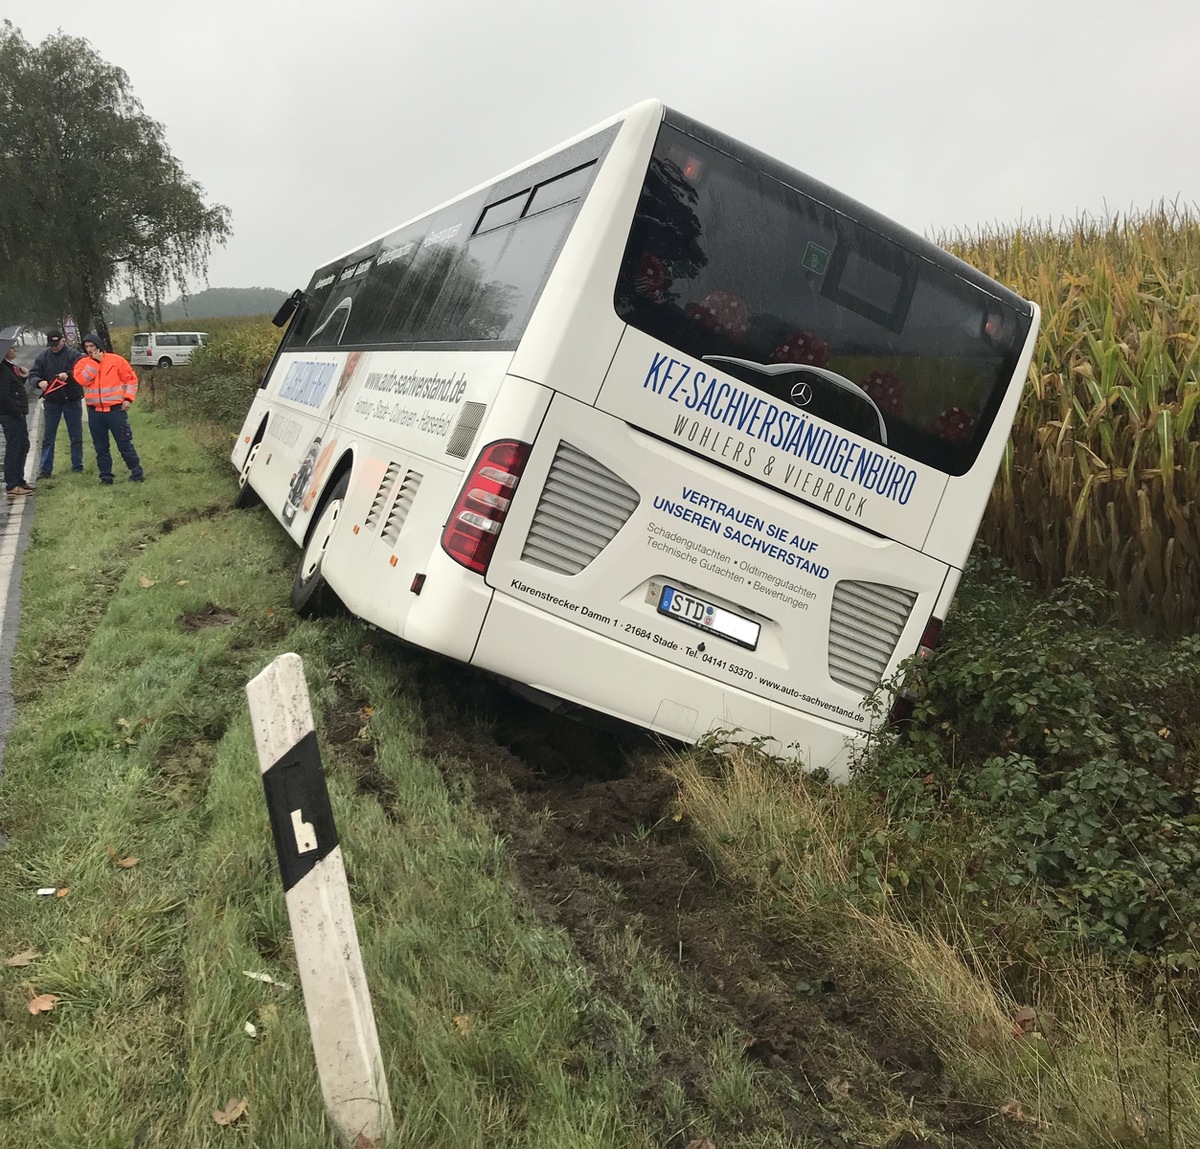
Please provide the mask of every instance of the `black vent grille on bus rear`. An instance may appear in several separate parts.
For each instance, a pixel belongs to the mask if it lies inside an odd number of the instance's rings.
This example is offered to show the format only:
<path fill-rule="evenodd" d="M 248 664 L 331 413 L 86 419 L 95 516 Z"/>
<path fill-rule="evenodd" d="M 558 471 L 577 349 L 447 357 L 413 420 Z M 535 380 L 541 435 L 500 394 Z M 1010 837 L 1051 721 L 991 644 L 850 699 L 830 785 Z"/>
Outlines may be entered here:
<path fill-rule="evenodd" d="M 833 597 L 829 642 L 829 676 L 836 682 L 866 695 L 877 687 L 910 615 L 917 596 L 915 592 L 881 584 L 844 580 L 836 584 Z"/>
<path fill-rule="evenodd" d="M 389 545 L 394 545 L 404 524 L 421 485 L 422 475 L 410 469 L 405 475 L 388 515 L 381 537 Z"/>
<path fill-rule="evenodd" d="M 569 575 L 577 574 L 590 564 L 612 540 L 639 504 L 639 494 L 613 472 L 565 441 L 560 441 L 524 545 L 521 560 Z"/>
<path fill-rule="evenodd" d="M 445 453 L 461 459 L 465 459 L 482 422 L 487 409 L 486 404 L 468 401 L 463 404 L 463 408 L 448 441 Z"/>
<path fill-rule="evenodd" d="M 364 524 L 367 529 L 375 529 L 384 507 L 390 497 L 401 466 L 399 463 L 394 462 L 389 464 L 373 500 Z"/>

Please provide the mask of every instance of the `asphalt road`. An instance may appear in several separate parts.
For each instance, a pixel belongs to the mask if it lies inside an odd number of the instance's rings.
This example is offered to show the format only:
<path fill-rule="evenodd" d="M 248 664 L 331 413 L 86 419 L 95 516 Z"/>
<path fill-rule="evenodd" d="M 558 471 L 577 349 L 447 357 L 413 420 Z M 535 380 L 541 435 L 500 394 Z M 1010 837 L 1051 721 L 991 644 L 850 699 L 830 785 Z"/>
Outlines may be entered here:
<path fill-rule="evenodd" d="M 0 780 L 4 769 L 3 751 L 15 717 L 12 693 L 12 659 L 20 617 L 22 558 L 28 540 L 34 513 L 36 495 L 14 499 L 0 498 Z M 26 481 L 35 481 L 41 434 L 41 404 L 31 400 L 29 422 L 31 446 L 26 465 Z M 36 344 L 18 349 L 17 363 L 30 367 L 41 347 Z M 5 837 L 0 826 L 0 849 L 5 843 Z"/>

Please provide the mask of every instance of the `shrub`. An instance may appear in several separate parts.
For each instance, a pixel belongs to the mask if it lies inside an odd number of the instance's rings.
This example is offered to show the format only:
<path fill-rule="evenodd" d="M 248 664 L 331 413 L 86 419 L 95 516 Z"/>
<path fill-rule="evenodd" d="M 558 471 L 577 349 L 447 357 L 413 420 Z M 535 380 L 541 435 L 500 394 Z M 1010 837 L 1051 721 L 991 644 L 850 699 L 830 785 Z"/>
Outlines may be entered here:
<path fill-rule="evenodd" d="M 1200 735 L 1193 716 L 1200 711 L 1200 635 L 1160 643 L 1103 626 L 1111 596 L 1095 584 L 1074 580 L 1043 600 L 993 563 L 976 563 L 969 572 L 939 651 L 923 678 L 925 693 L 911 721 L 861 768 L 892 817 L 891 865 L 921 878 L 911 892 L 952 887 L 993 929 L 1012 934 L 1031 927 L 1068 944 L 1082 938 L 1112 952 L 1163 951 L 1188 961 L 1200 948 Z"/>

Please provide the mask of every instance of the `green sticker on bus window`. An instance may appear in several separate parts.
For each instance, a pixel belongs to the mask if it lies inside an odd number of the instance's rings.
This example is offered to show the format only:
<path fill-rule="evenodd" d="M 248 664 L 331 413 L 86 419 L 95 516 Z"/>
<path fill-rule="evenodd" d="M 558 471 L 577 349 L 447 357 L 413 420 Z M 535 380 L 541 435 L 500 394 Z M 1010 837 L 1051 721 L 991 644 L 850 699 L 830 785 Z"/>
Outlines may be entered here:
<path fill-rule="evenodd" d="M 803 267 L 817 275 L 823 275 L 827 269 L 830 255 L 830 251 L 810 241 L 806 246 L 802 260 Z"/>

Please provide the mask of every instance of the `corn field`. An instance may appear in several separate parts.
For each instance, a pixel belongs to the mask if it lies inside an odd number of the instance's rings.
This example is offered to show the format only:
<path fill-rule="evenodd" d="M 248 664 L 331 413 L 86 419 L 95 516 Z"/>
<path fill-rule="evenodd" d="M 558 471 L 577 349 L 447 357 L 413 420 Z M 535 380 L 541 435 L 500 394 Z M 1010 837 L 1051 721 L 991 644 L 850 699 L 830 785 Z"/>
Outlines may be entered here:
<path fill-rule="evenodd" d="M 1042 326 L 1027 388 L 981 532 L 984 541 L 1028 580 L 1047 588 L 1070 576 L 1088 576 L 1115 590 L 1117 615 L 1126 623 L 1165 636 L 1200 631 L 1200 381 L 1200 218 L 1194 209 L 1163 203 L 1151 211 L 1098 221 L 1082 219 L 1070 230 L 1037 225 L 938 238 L 945 247 L 1042 306 Z"/>

